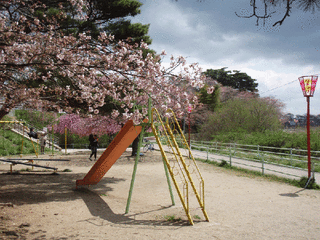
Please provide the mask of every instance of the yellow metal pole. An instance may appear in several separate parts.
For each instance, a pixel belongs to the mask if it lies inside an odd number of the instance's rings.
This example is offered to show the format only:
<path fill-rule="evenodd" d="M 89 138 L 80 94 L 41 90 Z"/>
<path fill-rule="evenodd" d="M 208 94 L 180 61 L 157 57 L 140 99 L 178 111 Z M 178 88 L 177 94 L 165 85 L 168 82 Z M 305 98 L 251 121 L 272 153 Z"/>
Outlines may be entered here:
<path fill-rule="evenodd" d="M 186 164 L 180 151 L 177 143 L 169 125 L 169 122 L 167 117 L 166 126 L 170 135 L 172 139 L 172 141 L 177 151 L 180 158 L 180 162 L 181 162 L 185 170 L 185 172 L 193 189 L 200 206 L 205 217 L 208 222 L 209 220 L 209 218 L 205 209 L 204 203 L 204 193 L 202 197 L 200 196 L 198 192 L 193 181 L 187 165 Z M 197 170 L 201 180 L 201 182 L 204 182 L 196 163 L 191 153 L 191 151 L 188 145 L 188 144 L 186 145 L 189 151 L 189 156 L 191 156 L 194 164 Z M 171 111 L 172 114 L 176 122 L 181 133 L 182 134 L 181 128 L 180 127 L 178 123 L 172 110 L 170 109 L 169 108 L 167 112 Z M 202 186 L 204 187 L 204 183 Z M 203 188 L 202 191 L 204 192 Z M 200 198 L 202 198 L 203 196 L 203 199 Z"/>
<path fill-rule="evenodd" d="M 180 189 L 176 180 L 172 169 L 166 155 L 158 136 L 157 132 L 156 132 L 154 127 L 152 127 L 152 129 L 156 138 L 156 140 L 158 144 L 164 160 L 165 160 L 167 167 L 177 191 L 179 197 L 184 209 L 187 216 L 190 224 L 193 225 L 194 225 L 192 218 L 189 211 L 189 208 L 188 199 L 186 204 Z M 186 189 L 187 193 L 186 193 L 188 196 L 188 186 L 186 183 Z"/>
<path fill-rule="evenodd" d="M 52 148 L 52 155 L 54 155 L 54 126 L 52 123 L 52 142 L 51 140 Z"/>
<path fill-rule="evenodd" d="M 39 153 L 40 152 L 40 148 L 39 139 L 37 141 L 37 152 Z M 38 158 L 38 153 L 37 156 Z"/>
<path fill-rule="evenodd" d="M 20 156 L 21 158 L 23 154 L 23 150 L 24 138 L 24 125 L 22 125 L 22 139 L 21 152 Z"/>
<path fill-rule="evenodd" d="M 154 124 L 153 112 L 155 112 L 158 117 L 166 136 L 168 140 L 168 143 L 171 147 L 173 151 L 173 147 L 170 140 L 165 127 L 163 123 L 157 110 L 158 109 L 153 108 L 152 110 L 151 119 L 151 124 L 152 130 L 155 136 L 164 160 L 167 166 L 172 179 L 177 191 L 179 197 L 184 209 L 187 216 L 190 224 L 192 225 L 194 224 L 192 218 L 190 214 L 188 193 L 188 185 L 186 181 L 187 180 L 184 181 L 185 183 L 186 188 L 187 202 L 185 202 L 183 195 L 181 191 L 174 175 L 173 170 L 167 157 L 161 143 L 159 135 Z M 177 160 L 177 157 L 174 151 L 173 152 L 173 153 Z M 185 179 L 185 178 L 183 172 L 180 173 L 182 174 L 184 179 Z"/>
<path fill-rule="evenodd" d="M 67 128 L 65 125 L 65 154 L 67 154 Z"/>
<path fill-rule="evenodd" d="M 32 165 L 34 162 L 34 160 L 30 160 L 27 162 L 30 162 Z M 32 166 L 32 172 L 34 170 L 34 166 Z"/>

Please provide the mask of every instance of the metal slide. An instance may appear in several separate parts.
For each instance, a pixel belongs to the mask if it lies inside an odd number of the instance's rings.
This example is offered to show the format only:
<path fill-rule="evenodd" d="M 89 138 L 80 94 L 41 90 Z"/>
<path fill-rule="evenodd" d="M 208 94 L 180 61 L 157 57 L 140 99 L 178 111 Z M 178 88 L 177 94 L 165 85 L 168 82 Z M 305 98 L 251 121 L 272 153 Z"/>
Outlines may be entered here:
<path fill-rule="evenodd" d="M 76 180 L 76 186 L 85 185 L 93 185 L 98 183 L 106 173 L 129 146 L 133 141 L 141 132 L 142 128 L 141 126 L 134 126 L 132 120 L 129 120 L 123 127 L 108 147 L 93 166 L 86 176 L 81 180 Z"/>

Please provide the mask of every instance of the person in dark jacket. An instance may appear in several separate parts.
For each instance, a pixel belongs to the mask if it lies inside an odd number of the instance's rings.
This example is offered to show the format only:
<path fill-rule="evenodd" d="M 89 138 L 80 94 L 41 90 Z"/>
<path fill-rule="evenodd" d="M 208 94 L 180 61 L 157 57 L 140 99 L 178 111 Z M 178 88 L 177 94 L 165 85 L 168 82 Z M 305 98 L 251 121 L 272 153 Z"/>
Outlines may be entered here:
<path fill-rule="evenodd" d="M 94 160 L 96 160 L 96 157 L 98 145 L 98 139 L 97 135 L 93 135 L 93 138 L 91 139 L 92 141 L 90 142 L 91 148 L 91 154 L 89 158 L 90 161 L 92 161 L 92 156 L 94 156 Z M 89 139 L 90 141 L 90 137 L 89 135 Z"/>
<path fill-rule="evenodd" d="M 93 143 L 94 139 L 93 134 L 90 134 L 89 137 L 89 149 L 91 149 L 92 141 Z"/>
<path fill-rule="evenodd" d="M 34 128 L 32 127 L 31 126 L 30 131 L 31 132 L 27 133 L 31 139 L 32 138 L 38 139 L 38 136 L 36 132 L 34 132 Z"/>

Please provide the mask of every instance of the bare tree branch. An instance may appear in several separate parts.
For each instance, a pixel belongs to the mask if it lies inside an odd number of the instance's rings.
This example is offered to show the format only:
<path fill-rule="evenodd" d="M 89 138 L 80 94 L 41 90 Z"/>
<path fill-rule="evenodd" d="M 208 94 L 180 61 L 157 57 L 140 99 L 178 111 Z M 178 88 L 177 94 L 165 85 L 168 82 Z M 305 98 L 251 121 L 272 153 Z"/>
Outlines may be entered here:
<path fill-rule="evenodd" d="M 286 18 L 290 16 L 289 14 L 291 10 L 292 6 L 292 3 L 296 0 L 287 0 L 286 9 L 285 15 L 284 15 L 282 19 L 274 23 L 273 26 L 276 26 L 278 24 L 281 26 L 283 22 Z"/>
<path fill-rule="evenodd" d="M 264 0 L 264 3 L 265 11 L 264 15 L 258 15 L 257 13 L 257 9 L 256 0 L 251 0 L 250 5 L 252 6 L 253 12 L 251 15 L 247 15 L 247 16 L 240 15 L 236 12 L 235 11 L 236 16 L 240 17 L 241 18 L 250 18 L 255 17 L 257 18 L 256 25 L 257 27 L 259 24 L 259 20 L 262 19 L 263 19 L 263 23 L 265 26 L 265 20 L 270 17 L 275 12 L 268 14 L 268 10 L 266 2 L 266 0 Z"/>

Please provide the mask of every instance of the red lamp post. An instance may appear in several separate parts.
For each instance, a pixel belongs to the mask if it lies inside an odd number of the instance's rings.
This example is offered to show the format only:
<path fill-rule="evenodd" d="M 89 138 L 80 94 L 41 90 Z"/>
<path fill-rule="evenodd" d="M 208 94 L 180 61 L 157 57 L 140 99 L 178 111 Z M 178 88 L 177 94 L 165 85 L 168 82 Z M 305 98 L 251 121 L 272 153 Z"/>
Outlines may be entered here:
<path fill-rule="evenodd" d="M 191 103 L 188 107 L 188 116 L 189 124 L 188 132 L 189 134 L 188 139 L 189 149 L 191 145 L 191 133 L 190 135 L 191 131 L 191 124 L 190 115 L 192 111 L 192 106 Z"/>
<path fill-rule="evenodd" d="M 308 177 L 310 180 L 311 174 L 311 157 L 310 138 L 310 97 L 313 97 L 313 95 L 315 91 L 316 84 L 318 79 L 318 76 L 310 75 L 312 76 L 305 76 L 299 77 L 299 79 L 300 85 L 304 95 L 307 99 L 307 138 L 308 158 Z"/>

